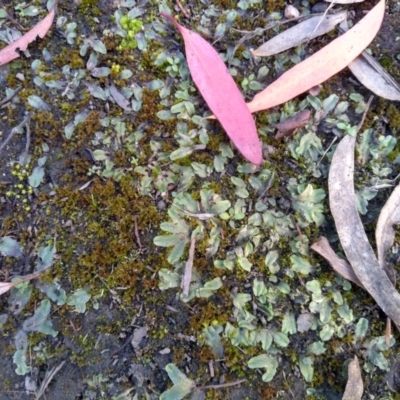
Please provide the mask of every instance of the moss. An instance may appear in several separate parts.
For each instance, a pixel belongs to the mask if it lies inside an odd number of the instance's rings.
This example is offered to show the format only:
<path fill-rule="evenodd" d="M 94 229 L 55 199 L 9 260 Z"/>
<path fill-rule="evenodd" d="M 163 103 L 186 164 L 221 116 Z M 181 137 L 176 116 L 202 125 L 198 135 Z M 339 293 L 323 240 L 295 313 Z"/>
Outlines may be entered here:
<path fill-rule="evenodd" d="M 99 17 L 103 15 L 101 11 L 98 6 L 98 1 L 96 0 L 80 0 L 78 7 L 78 9 L 82 14 L 87 15 L 94 17 Z"/>
<path fill-rule="evenodd" d="M 393 104 L 390 104 L 388 107 L 386 114 L 389 120 L 389 122 L 390 126 L 398 130 L 399 128 L 400 130 L 400 112 L 397 107 Z"/>
<path fill-rule="evenodd" d="M 66 48 L 67 47 L 62 47 L 60 52 L 58 55 L 54 56 L 53 61 L 55 65 L 59 68 L 61 68 L 67 65 L 72 69 L 85 68 L 85 63 L 80 55 L 79 50 Z"/>

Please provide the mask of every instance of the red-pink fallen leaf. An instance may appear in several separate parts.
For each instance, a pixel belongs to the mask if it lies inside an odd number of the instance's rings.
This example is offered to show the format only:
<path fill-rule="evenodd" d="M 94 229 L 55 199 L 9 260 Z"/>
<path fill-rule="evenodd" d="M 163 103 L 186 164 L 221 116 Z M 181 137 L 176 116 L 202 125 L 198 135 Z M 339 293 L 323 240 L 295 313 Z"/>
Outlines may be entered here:
<path fill-rule="evenodd" d="M 355 59 L 372 41 L 379 30 L 384 16 L 385 6 L 385 0 L 380 0 L 378 4 L 359 22 L 350 30 L 314 54 L 304 61 L 298 64 L 286 72 L 264 90 L 256 95 L 248 105 L 250 111 L 255 112 L 273 107 L 286 102 L 315 86 L 325 81 L 343 69 Z"/>
<path fill-rule="evenodd" d="M 53 6 L 47 16 L 36 25 L 32 29 L 17 40 L 0 50 L 0 66 L 6 64 L 11 61 L 19 57 L 19 53 L 17 50 L 21 51 L 25 51 L 30 43 L 37 39 L 38 35 L 41 39 L 46 35 L 52 24 L 54 19 L 57 2 L 56 0 Z"/>
<path fill-rule="evenodd" d="M 257 165 L 261 163 L 262 157 L 262 151 L 254 120 L 246 105 L 245 101 L 236 84 L 228 71 L 226 66 L 214 48 L 198 34 L 185 28 L 179 24 L 168 14 L 161 12 L 162 16 L 173 22 L 183 37 L 185 44 L 185 49 L 187 61 L 192 78 L 208 106 L 219 121 L 232 141 L 245 158 Z"/>

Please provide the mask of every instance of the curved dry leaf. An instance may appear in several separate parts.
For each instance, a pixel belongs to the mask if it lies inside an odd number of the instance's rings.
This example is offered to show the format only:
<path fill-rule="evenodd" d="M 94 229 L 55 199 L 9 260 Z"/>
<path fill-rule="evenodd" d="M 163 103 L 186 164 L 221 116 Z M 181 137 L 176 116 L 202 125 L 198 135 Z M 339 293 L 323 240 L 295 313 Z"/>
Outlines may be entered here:
<path fill-rule="evenodd" d="M 215 49 L 205 40 L 198 34 L 180 25 L 168 14 L 161 12 L 161 15 L 171 21 L 179 31 L 184 39 L 186 56 L 188 65 L 192 78 L 204 99 L 209 107 L 221 124 L 232 141 L 244 157 L 253 163 L 259 165 L 262 160 L 262 150 L 254 119 L 248 109 L 241 93 L 234 80 L 228 71 L 226 66 Z"/>
<path fill-rule="evenodd" d="M 342 400 L 361 400 L 363 394 L 364 388 L 359 361 L 356 355 L 353 360 L 349 363 L 348 368 L 348 379 L 345 390 Z"/>
<path fill-rule="evenodd" d="M 357 57 L 354 61 L 350 63 L 348 67 L 356 78 L 359 80 L 362 85 L 378 96 L 393 101 L 400 101 L 400 86 L 374 58 L 366 53 L 367 54 Z M 376 64 L 373 66 L 370 64 L 372 63 Z"/>
<path fill-rule="evenodd" d="M 344 278 L 358 285 L 359 287 L 364 288 L 362 284 L 358 278 L 350 264 L 346 260 L 339 258 L 331 247 L 327 239 L 322 236 L 319 240 L 310 246 L 311 249 L 319 254 L 326 259 L 333 269 L 340 275 Z"/>
<path fill-rule="evenodd" d="M 25 51 L 30 43 L 34 41 L 38 37 L 43 38 L 47 33 L 52 25 L 54 18 L 57 4 L 56 0 L 53 6 L 47 16 L 36 25 L 28 32 L 18 39 L 4 48 L 0 50 L 0 66 L 5 64 L 19 57 L 20 56 L 17 50 L 21 51 Z"/>
<path fill-rule="evenodd" d="M 332 159 L 328 180 L 330 207 L 340 241 L 347 258 L 357 276 L 364 287 L 393 322 L 400 328 L 400 295 L 395 289 L 385 272 L 380 266 L 367 237 L 357 209 L 353 178 L 354 174 L 354 167 L 355 137 L 345 136 L 338 145 Z"/>
<path fill-rule="evenodd" d="M 302 22 L 284 31 L 271 39 L 252 52 L 253 56 L 259 56 L 261 57 L 270 56 L 284 51 L 322 35 L 327 33 L 334 29 L 336 25 L 346 19 L 347 15 L 347 11 L 343 11 L 333 14 L 313 17 Z"/>
<path fill-rule="evenodd" d="M 385 256 L 388 249 L 393 245 L 395 234 L 395 232 L 392 226 L 400 223 L 400 183 L 394 190 L 382 209 L 378 219 L 375 234 L 377 246 L 378 261 L 383 269 L 385 265 Z"/>
<path fill-rule="evenodd" d="M 194 257 L 195 249 L 196 237 L 195 237 L 191 239 L 191 242 L 189 250 L 189 256 L 185 266 L 185 271 L 183 277 L 182 276 L 181 286 L 183 293 L 184 296 L 187 297 L 189 296 L 190 284 L 192 280 L 192 272 Z"/>
<path fill-rule="evenodd" d="M 380 97 L 393 101 L 400 101 L 400 86 L 396 80 L 369 54 L 365 51 L 363 51 L 360 56 L 350 63 L 348 67 L 356 78 L 358 79 L 360 83 L 372 92 Z M 347 21 L 343 21 L 340 25 L 341 30 L 345 33 L 348 29 Z"/>
<path fill-rule="evenodd" d="M 130 103 L 118 90 L 113 83 L 110 87 L 110 93 L 112 97 L 117 104 L 119 106 L 126 111 L 131 111 L 130 104 Z"/>
<path fill-rule="evenodd" d="M 41 275 L 44 271 L 40 271 L 32 274 L 20 277 L 20 279 L 12 282 L 0 282 L 0 296 L 8 291 L 13 287 L 23 282 L 34 279 Z"/>
<path fill-rule="evenodd" d="M 373 40 L 380 28 L 385 12 L 385 0 L 380 0 L 378 4 L 360 21 L 350 30 L 330 43 L 319 51 L 286 72 L 264 90 L 256 95 L 248 105 L 250 111 L 255 112 L 273 107 L 286 102 L 299 95 L 305 92 L 312 87 L 317 85 L 325 81 L 343 69 L 361 53 Z"/>
<path fill-rule="evenodd" d="M 275 124 L 275 126 L 278 130 L 277 134 L 275 135 L 275 139 L 279 139 L 284 137 L 291 136 L 297 129 L 306 126 L 310 120 L 311 114 L 310 110 L 305 109 L 297 113 L 293 116 L 286 119 L 285 121 Z"/>

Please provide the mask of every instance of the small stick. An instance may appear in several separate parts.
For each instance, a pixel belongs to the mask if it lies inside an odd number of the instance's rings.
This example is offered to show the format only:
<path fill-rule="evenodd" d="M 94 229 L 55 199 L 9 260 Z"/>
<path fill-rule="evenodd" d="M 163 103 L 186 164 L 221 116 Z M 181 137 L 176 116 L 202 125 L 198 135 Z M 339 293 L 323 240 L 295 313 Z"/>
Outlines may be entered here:
<path fill-rule="evenodd" d="M 6 18 L 14 24 L 21 30 L 26 31 L 26 28 L 25 28 L 16 20 L 6 11 L 7 16 Z M 5 6 L 1 0 L 0 2 L 0 6 L 4 9 L 5 9 Z"/>
<path fill-rule="evenodd" d="M 327 15 L 329 11 L 333 6 L 335 3 L 335 1 L 332 1 L 329 5 L 328 7 L 323 14 L 323 15 L 317 25 L 313 31 L 310 36 L 316 31 L 321 24 L 322 23 L 322 19 Z M 308 45 L 310 41 L 310 40 L 309 38 L 305 45 L 305 46 L 309 46 Z"/>
<path fill-rule="evenodd" d="M 189 250 L 189 255 L 188 259 L 186 263 L 185 270 L 183 277 L 182 276 L 181 286 L 183 293 L 184 296 L 187 297 L 189 296 L 190 282 L 191 284 L 192 274 L 192 270 L 194 258 L 195 246 L 196 241 L 196 237 L 195 237 L 191 239 L 191 242 Z"/>
<path fill-rule="evenodd" d="M 16 89 L 9 95 L 4 98 L 4 99 L 0 101 L 0 107 L 6 104 L 7 103 L 16 95 L 21 91 L 23 87 L 21 86 Z"/>
<path fill-rule="evenodd" d="M 359 132 L 362 127 L 363 123 L 364 123 L 365 119 L 370 107 L 372 101 L 374 97 L 374 96 L 371 95 L 369 98 L 365 109 L 360 122 L 357 128 L 357 133 Z"/>
<path fill-rule="evenodd" d="M 210 377 L 213 378 L 215 377 L 214 367 L 213 364 L 213 360 L 209 360 L 209 365 Z"/>
<path fill-rule="evenodd" d="M 197 387 L 198 390 L 214 389 L 218 389 L 228 387 L 234 386 L 242 383 L 246 381 L 246 379 L 243 379 L 232 382 L 230 382 L 223 384 L 208 385 L 200 387 Z"/>
<path fill-rule="evenodd" d="M 29 119 L 30 117 L 30 113 L 28 113 L 28 114 L 22 122 L 17 126 L 11 129 L 11 131 L 9 135 L 5 140 L 0 146 L 0 153 L 3 149 L 17 132 L 18 132 L 21 127 L 24 126 Z"/>
<path fill-rule="evenodd" d="M 387 318 L 386 325 L 385 342 L 388 347 L 390 345 L 391 333 L 391 320 L 388 316 Z"/>
<path fill-rule="evenodd" d="M 135 235 L 139 248 L 142 248 L 142 246 L 139 234 L 138 227 L 138 220 L 137 215 L 134 215 L 134 221 L 135 225 L 134 229 Z"/>
<path fill-rule="evenodd" d="M 298 222 L 295 222 L 295 226 L 297 230 L 301 240 L 301 242 L 304 246 L 305 243 L 301 230 L 298 224 L 296 223 Z"/>
<path fill-rule="evenodd" d="M 176 0 L 176 2 L 179 8 L 185 16 L 186 18 L 190 18 L 190 15 L 186 9 L 184 8 L 179 0 Z"/>
<path fill-rule="evenodd" d="M 321 157 L 317 164 L 316 163 L 315 170 L 316 170 L 323 159 L 330 149 L 337 139 L 336 135 L 333 140 L 324 153 Z"/>
<path fill-rule="evenodd" d="M 274 181 L 275 171 L 273 171 L 273 172 L 267 183 L 266 187 L 261 194 L 257 199 L 257 201 L 261 200 L 267 193 L 272 186 Z"/>
<path fill-rule="evenodd" d="M 26 133 L 26 143 L 25 150 L 21 156 L 21 165 L 25 165 L 25 162 L 28 155 L 31 139 L 30 130 L 30 126 L 29 124 L 31 115 L 29 113 L 25 123 Z"/>

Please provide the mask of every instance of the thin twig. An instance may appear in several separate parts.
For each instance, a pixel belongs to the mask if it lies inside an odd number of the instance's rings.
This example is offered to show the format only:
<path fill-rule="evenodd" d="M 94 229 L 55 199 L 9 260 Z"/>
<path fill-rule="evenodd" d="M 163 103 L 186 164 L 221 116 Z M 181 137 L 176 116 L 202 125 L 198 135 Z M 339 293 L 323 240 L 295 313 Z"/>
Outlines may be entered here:
<path fill-rule="evenodd" d="M 274 182 L 275 172 L 274 170 L 270 177 L 265 188 L 262 193 L 261 193 L 257 199 L 257 201 L 260 201 L 267 193 L 272 186 Z"/>
<path fill-rule="evenodd" d="M 137 243 L 139 248 L 142 248 L 142 246 L 139 234 L 138 227 L 138 219 L 137 215 L 134 215 L 134 230 Z"/>
<path fill-rule="evenodd" d="M 176 0 L 176 2 L 179 8 L 185 16 L 186 18 L 190 18 L 190 15 L 186 9 L 184 8 L 179 0 Z"/>
<path fill-rule="evenodd" d="M 222 384 L 208 385 L 200 387 L 198 387 L 195 389 L 202 390 L 213 389 L 217 389 L 229 387 L 233 386 L 238 385 L 248 380 L 244 379 L 241 379 L 233 382 L 230 382 Z"/>
<path fill-rule="evenodd" d="M 317 169 L 322 160 L 333 145 L 337 139 L 337 136 L 335 136 L 331 143 L 325 151 L 316 165 L 314 169 L 314 171 Z"/>
<path fill-rule="evenodd" d="M 30 120 L 31 114 L 28 114 L 28 116 L 25 123 L 26 133 L 26 141 L 25 150 L 21 156 L 20 161 L 21 159 L 21 165 L 25 165 L 29 150 L 31 140 L 30 129 Z"/>
<path fill-rule="evenodd" d="M 189 256 L 185 266 L 185 269 L 183 277 L 182 276 L 181 286 L 183 293 L 184 296 L 187 297 L 189 296 L 190 285 L 192 278 L 192 270 L 194 258 L 195 246 L 196 241 L 196 237 L 195 237 L 191 239 L 191 242 L 189 250 Z"/>
<path fill-rule="evenodd" d="M 368 100 L 367 104 L 359 124 L 358 123 L 357 132 L 358 133 L 360 129 L 361 129 L 364 122 L 367 114 L 369 110 L 371 103 L 374 97 L 374 96 L 371 95 Z"/>
<path fill-rule="evenodd" d="M 327 9 L 324 12 L 322 17 L 319 21 L 317 25 L 314 29 L 310 36 L 311 37 L 319 27 L 321 25 L 323 18 L 327 15 L 329 11 L 333 6 L 335 3 L 335 1 L 332 1 L 329 5 Z M 309 43 L 311 39 L 310 40 L 309 38 L 304 47 L 308 46 Z"/>
<path fill-rule="evenodd" d="M 28 113 L 24 120 L 17 126 L 13 128 L 12 129 L 9 135 L 5 140 L 0 146 L 0 153 L 3 149 L 8 143 L 17 132 L 18 134 L 19 129 L 26 124 L 30 117 L 30 113 Z"/>
<path fill-rule="evenodd" d="M 1 107 L 6 104 L 16 95 L 24 88 L 21 86 L 17 88 L 12 92 L 12 93 L 7 96 L 2 100 L 0 102 L 0 107 Z"/>
<path fill-rule="evenodd" d="M 16 20 L 6 11 L 7 17 L 7 19 L 17 26 L 20 30 L 26 31 L 26 28 L 25 28 Z M 4 9 L 4 10 L 6 9 L 5 6 L 1 0 L 0 3 L 0 7 Z"/>
<path fill-rule="evenodd" d="M 46 389 L 60 369 L 63 367 L 66 361 L 64 360 L 57 366 L 50 370 L 46 372 L 45 377 L 42 383 L 40 388 L 36 394 L 36 400 L 38 400 L 44 393 Z"/>
<path fill-rule="evenodd" d="M 112 357 L 122 350 L 123 349 L 128 345 L 129 345 L 134 337 L 134 333 L 132 334 L 131 334 L 122 346 L 121 346 L 112 353 L 111 353 L 110 357 Z"/>

